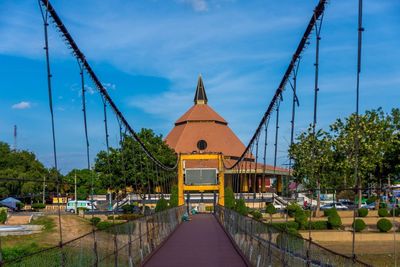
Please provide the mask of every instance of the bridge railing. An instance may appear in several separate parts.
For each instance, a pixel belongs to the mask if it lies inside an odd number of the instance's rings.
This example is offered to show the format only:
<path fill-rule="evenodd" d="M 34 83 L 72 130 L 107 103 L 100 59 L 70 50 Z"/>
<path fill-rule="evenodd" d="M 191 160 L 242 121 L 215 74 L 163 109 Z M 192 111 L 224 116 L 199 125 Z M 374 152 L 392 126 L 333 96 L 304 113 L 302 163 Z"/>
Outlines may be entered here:
<path fill-rule="evenodd" d="M 370 266 L 351 257 L 334 252 L 314 242 L 292 233 L 277 229 L 267 224 L 242 215 L 234 211 L 217 205 L 215 212 L 217 218 L 228 234 L 252 266 L 260 267 L 261 266 Z"/>
<path fill-rule="evenodd" d="M 43 266 L 127 266 L 137 266 L 164 241 L 178 225 L 182 215 L 186 210 L 185 206 L 181 206 L 136 219 L 136 220 L 112 226 L 104 230 L 95 230 L 77 238 L 63 243 L 58 246 L 52 247 L 15 259 L 3 262 L 1 266 L 32 266 L 36 267 Z"/>

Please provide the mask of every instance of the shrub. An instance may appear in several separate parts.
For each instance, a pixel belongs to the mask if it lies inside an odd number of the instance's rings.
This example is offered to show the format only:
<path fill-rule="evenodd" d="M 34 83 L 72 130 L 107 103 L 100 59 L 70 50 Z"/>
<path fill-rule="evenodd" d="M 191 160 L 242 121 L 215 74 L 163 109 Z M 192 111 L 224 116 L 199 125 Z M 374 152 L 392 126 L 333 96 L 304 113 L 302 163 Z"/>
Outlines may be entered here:
<path fill-rule="evenodd" d="M 177 185 L 173 185 L 175 186 L 172 186 L 171 191 L 170 199 L 169 201 L 170 207 L 177 207 L 178 205 L 178 189 Z"/>
<path fill-rule="evenodd" d="M 248 209 L 246 205 L 245 204 L 245 203 L 244 199 L 240 199 L 236 201 L 235 208 L 236 212 L 237 212 L 242 215 L 245 216 L 249 215 L 248 214 Z"/>
<path fill-rule="evenodd" d="M 224 194 L 225 193 L 224 197 L 225 207 L 229 209 L 234 209 L 235 207 L 235 200 L 234 193 L 231 187 L 226 187 L 225 190 Z"/>
<path fill-rule="evenodd" d="M 3 209 L 0 211 L 0 223 L 3 224 L 6 222 L 7 218 L 7 211 Z"/>
<path fill-rule="evenodd" d="M 276 213 L 277 211 L 273 204 L 272 203 L 268 203 L 265 209 L 265 211 L 266 213 L 271 215 Z"/>
<path fill-rule="evenodd" d="M 165 210 L 168 209 L 168 201 L 163 197 L 159 199 L 156 204 L 155 211 L 156 212 L 160 212 Z"/>
<path fill-rule="evenodd" d="M 206 205 L 205 210 L 211 212 L 214 210 L 214 207 L 212 206 L 207 206 Z"/>
<path fill-rule="evenodd" d="M 22 257 L 27 256 L 38 251 L 43 248 L 38 246 L 38 244 L 34 242 L 28 243 L 24 243 L 12 246 L 13 247 L 2 247 L 2 252 L 3 260 L 7 261 Z"/>
<path fill-rule="evenodd" d="M 361 217 L 366 217 L 368 214 L 368 209 L 366 208 L 362 208 L 358 209 L 358 216 Z"/>
<path fill-rule="evenodd" d="M 287 206 L 287 212 L 289 216 L 290 217 L 294 217 L 297 210 L 298 211 L 302 211 L 302 208 L 296 203 L 292 203 Z"/>
<path fill-rule="evenodd" d="M 338 215 L 338 213 L 336 209 L 337 208 L 329 208 L 331 209 L 324 210 L 324 216 L 328 217 L 332 214 Z"/>
<path fill-rule="evenodd" d="M 285 232 L 283 232 L 277 235 L 276 242 L 276 243 L 279 248 L 283 248 L 286 249 L 291 252 L 297 251 L 302 249 L 304 245 L 304 241 L 301 236 L 297 231 L 296 229 L 290 228 Z"/>
<path fill-rule="evenodd" d="M 314 222 L 309 222 L 309 226 L 311 226 L 311 229 L 314 230 L 324 230 L 328 229 L 328 221 L 312 221 Z"/>
<path fill-rule="evenodd" d="M 308 223 L 308 218 L 303 210 L 297 210 L 295 214 L 295 222 L 297 222 L 299 226 L 299 229 L 305 229 Z"/>
<path fill-rule="evenodd" d="M 255 220 L 260 221 L 262 218 L 262 213 L 259 211 L 256 210 L 252 212 L 252 215 Z"/>
<path fill-rule="evenodd" d="M 107 220 L 113 220 L 114 219 L 114 215 L 108 215 L 107 218 Z"/>
<path fill-rule="evenodd" d="M 330 229 L 338 229 L 342 226 L 342 222 L 340 216 L 336 214 L 332 213 L 334 214 L 329 215 L 328 218 L 328 224 Z"/>
<path fill-rule="evenodd" d="M 31 208 L 35 211 L 42 209 L 45 209 L 46 205 L 42 203 L 33 203 L 31 206 Z"/>
<path fill-rule="evenodd" d="M 44 229 L 49 231 L 55 228 L 56 227 L 56 223 L 55 222 L 51 217 L 46 216 L 42 216 L 36 219 L 32 220 L 30 224 L 35 225 L 41 225 L 45 228 Z"/>
<path fill-rule="evenodd" d="M 379 218 L 380 217 L 388 217 L 389 215 L 389 213 L 387 209 L 385 208 L 380 208 L 378 211 Z"/>
<path fill-rule="evenodd" d="M 25 204 L 21 202 L 17 202 L 16 204 L 17 210 L 22 210 L 24 208 Z"/>
<path fill-rule="evenodd" d="M 377 223 L 377 228 L 378 228 L 380 232 L 387 232 L 392 229 L 392 224 L 388 219 L 384 218 L 380 219 Z"/>
<path fill-rule="evenodd" d="M 383 208 L 387 208 L 387 203 L 384 202 L 380 202 L 379 205 L 379 209 Z"/>
<path fill-rule="evenodd" d="M 124 211 L 122 212 L 126 214 L 128 213 L 132 213 L 132 205 L 128 204 L 126 204 L 121 207 L 121 209 Z"/>
<path fill-rule="evenodd" d="M 390 214 L 392 217 L 393 215 L 397 217 L 398 216 L 400 215 L 400 208 L 394 208 L 392 209 L 391 209 Z"/>
<path fill-rule="evenodd" d="M 356 232 L 360 232 L 364 230 L 366 227 L 366 226 L 365 222 L 361 219 L 356 219 L 353 223 L 352 227 L 354 228 Z"/>
<path fill-rule="evenodd" d="M 272 223 L 271 226 L 276 229 L 281 231 L 285 231 L 285 230 L 290 228 L 295 229 L 299 229 L 299 224 L 297 222 L 293 221 L 288 221 L 290 222 L 276 223 Z"/>
<path fill-rule="evenodd" d="M 101 230 L 105 230 L 111 227 L 112 225 L 113 227 L 113 223 L 105 221 L 101 221 L 103 222 L 100 222 L 96 225 L 97 229 Z"/>
<path fill-rule="evenodd" d="M 91 224 L 96 226 L 101 220 L 99 217 L 93 217 L 89 220 L 91 223 Z"/>

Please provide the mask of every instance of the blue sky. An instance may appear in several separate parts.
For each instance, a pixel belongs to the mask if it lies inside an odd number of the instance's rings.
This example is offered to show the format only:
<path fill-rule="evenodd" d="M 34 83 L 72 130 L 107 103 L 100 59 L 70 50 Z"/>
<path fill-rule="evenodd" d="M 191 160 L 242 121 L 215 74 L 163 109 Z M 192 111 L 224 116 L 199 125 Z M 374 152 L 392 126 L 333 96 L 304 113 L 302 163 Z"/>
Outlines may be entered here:
<path fill-rule="evenodd" d="M 279 1 L 199 0 L 98 1 L 90 0 L 71 0 L 67 1 L 53 1 L 55 8 L 103 83 L 134 129 L 148 127 L 165 136 L 173 126 L 174 121 L 191 106 L 198 74 L 202 74 L 211 106 L 224 117 L 243 142 L 247 143 L 271 98 L 310 18 L 317 1 L 283 0 Z M 0 6 L 0 75 L 2 82 L 0 93 L 0 140 L 13 144 L 13 125 L 18 125 L 18 148 L 33 151 L 48 166 L 52 166 L 52 150 L 43 44 L 43 29 L 37 1 L 1 1 Z M 357 0 L 337 0 L 329 2 L 322 27 L 318 126 L 326 127 L 338 117 L 348 116 L 354 110 L 357 31 Z M 361 85 L 361 111 L 382 106 L 386 111 L 399 106 L 400 92 L 400 49 L 400 2 L 396 0 L 364 0 L 364 31 Z M 57 143 L 61 171 L 65 172 L 74 167 L 85 168 L 85 153 L 78 65 L 52 25 L 50 29 L 50 51 L 53 77 Z M 304 130 L 312 120 L 313 70 L 315 42 L 314 38 L 304 54 L 298 78 L 298 86 L 300 102 L 296 132 Z M 92 156 L 105 146 L 100 97 L 87 78 L 89 131 Z M 287 90 L 282 107 L 279 164 L 287 162 L 285 151 L 289 140 L 290 96 Z M 118 139 L 117 122 L 110 112 L 111 143 L 115 145 Z M 268 160 L 272 164 L 272 145 Z"/>

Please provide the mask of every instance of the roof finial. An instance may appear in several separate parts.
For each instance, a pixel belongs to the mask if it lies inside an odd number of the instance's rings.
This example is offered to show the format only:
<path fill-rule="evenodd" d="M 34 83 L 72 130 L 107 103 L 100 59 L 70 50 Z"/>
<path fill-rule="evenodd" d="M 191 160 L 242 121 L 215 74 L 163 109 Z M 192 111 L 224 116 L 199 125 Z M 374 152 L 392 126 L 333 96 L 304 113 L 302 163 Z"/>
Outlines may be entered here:
<path fill-rule="evenodd" d="M 205 88 L 203 83 L 201 74 L 199 74 L 197 86 L 195 95 L 194 99 L 194 103 L 197 105 L 198 104 L 207 104 L 207 100 L 208 100 L 206 95 Z"/>

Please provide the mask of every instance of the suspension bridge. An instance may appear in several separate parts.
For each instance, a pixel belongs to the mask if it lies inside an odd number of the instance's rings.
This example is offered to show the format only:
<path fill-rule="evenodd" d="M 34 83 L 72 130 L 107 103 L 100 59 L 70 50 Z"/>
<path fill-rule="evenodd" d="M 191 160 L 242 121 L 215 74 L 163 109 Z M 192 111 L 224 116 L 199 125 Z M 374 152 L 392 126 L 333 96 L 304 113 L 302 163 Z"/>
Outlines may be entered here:
<path fill-rule="evenodd" d="M 234 200 L 243 200 L 249 208 L 265 208 L 265 202 L 272 202 L 281 208 L 287 223 L 289 198 L 284 192 L 294 177 L 291 169 L 294 158 L 289 158 L 289 168 L 279 167 L 277 162 L 280 110 L 286 93 L 291 99 L 290 144 L 295 143 L 296 111 L 299 106 L 297 82 L 301 59 L 310 42 L 315 42 L 314 87 L 314 106 L 312 122 L 312 134 L 316 135 L 318 113 L 319 71 L 321 29 L 327 1 L 320 0 L 311 13 L 310 18 L 278 86 L 251 138 L 247 145 L 243 145 L 228 127 L 228 123 L 209 106 L 203 78 L 199 76 L 194 99 L 195 105 L 175 123 L 175 127 L 165 141 L 178 154 L 166 160 L 158 149 L 154 149 L 128 121 L 105 87 L 63 22 L 49 0 L 39 0 L 43 23 L 47 86 L 51 123 L 54 169 L 58 170 L 57 140 L 62 137 L 62 133 L 56 131 L 57 118 L 54 114 L 51 59 L 51 45 L 49 41 L 49 30 L 56 29 L 77 61 L 82 99 L 82 109 L 88 171 L 92 169 L 90 151 L 86 101 L 86 84 L 92 82 L 102 97 L 100 102 L 104 118 L 104 135 L 105 143 L 104 170 L 111 177 L 111 161 L 120 166 L 118 176 L 127 177 L 132 174 L 133 180 L 126 178 L 122 181 L 123 189 L 108 205 L 108 212 L 114 216 L 120 207 L 135 202 L 142 206 L 144 215 L 119 224 L 113 224 L 106 229 L 99 229 L 93 224 L 91 232 L 67 241 L 62 226 L 63 209 L 58 201 L 58 245 L 9 260 L 0 259 L 0 266 L 205 266 L 369 266 L 369 264 L 358 260 L 355 254 L 354 230 L 352 256 L 335 252 L 313 241 L 310 234 L 308 238 L 293 233 L 287 228 L 281 228 L 257 220 L 256 216 L 247 216 L 232 208 L 227 201 L 227 187 L 232 191 Z M 359 0 L 358 25 L 353 26 L 358 30 L 357 96 L 355 110 L 357 119 L 359 115 L 359 84 L 361 68 L 362 18 L 362 0 Z M 113 150 L 109 144 L 110 111 L 117 121 L 120 147 Z M 65 182 L 59 174 L 47 183 L 54 184 L 57 197 L 61 198 L 65 186 L 74 187 L 77 183 Z M 146 206 L 153 206 L 163 200 L 173 201 L 174 193 L 177 197 L 175 205 L 157 212 L 146 211 Z M 273 165 L 267 165 L 268 136 L 274 139 Z M 358 163 L 356 159 L 354 169 L 356 186 L 348 190 L 362 191 L 358 171 Z M 319 183 L 313 193 L 299 191 L 312 205 L 315 201 L 313 194 L 321 190 Z M 94 202 L 95 178 L 92 174 L 90 199 Z M 127 162 L 132 162 L 141 172 L 131 174 Z M 38 181 L 29 179 L 3 178 L 24 183 Z M 193 144 L 183 144 L 188 135 L 197 141 Z M 110 194 L 113 190 L 113 181 L 110 177 L 110 184 L 105 186 Z M 113 153 L 120 155 L 118 161 L 109 156 Z M 229 141 L 221 141 L 217 137 L 222 135 Z M 355 136 L 356 156 L 358 140 Z M 93 206 L 90 217 L 94 217 Z"/>

